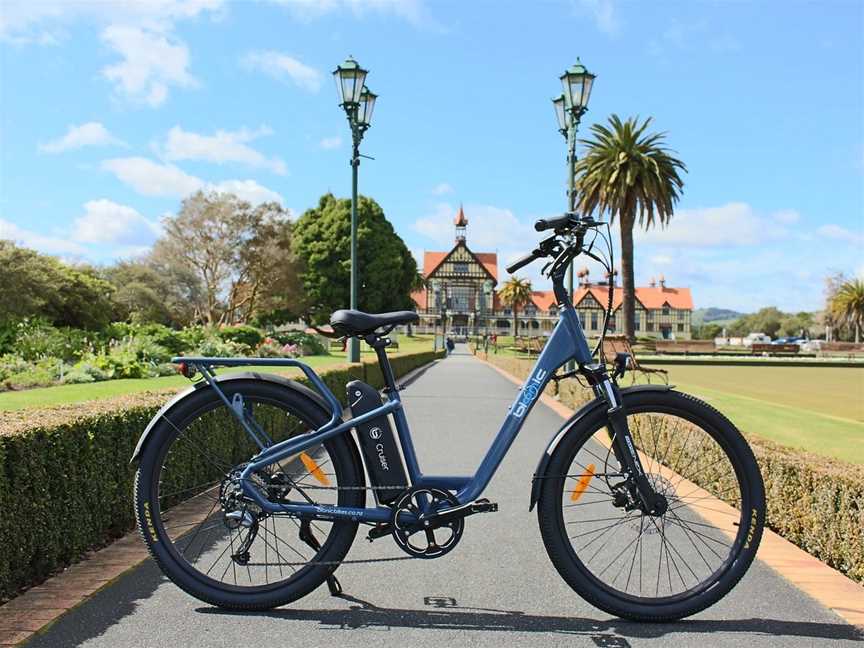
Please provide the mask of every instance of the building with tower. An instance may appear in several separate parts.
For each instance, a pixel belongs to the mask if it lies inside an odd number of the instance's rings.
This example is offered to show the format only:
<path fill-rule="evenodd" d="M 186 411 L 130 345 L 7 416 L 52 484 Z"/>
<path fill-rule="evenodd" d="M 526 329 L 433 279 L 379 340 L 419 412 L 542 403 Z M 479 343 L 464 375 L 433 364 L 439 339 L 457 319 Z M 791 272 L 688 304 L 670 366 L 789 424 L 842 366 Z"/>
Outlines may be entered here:
<path fill-rule="evenodd" d="M 454 246 L 450 251 L 424 251 L 422 274 L 426 287 L 411 294 L 420 318 L 417 329 L 421 332 L 430 333 L 443 327 L 448 334 L 471 335 L 490 333 L 513 335 L 512 311 L 498 300 L 498 261 L 496 252 L 474 252 L 467 244 L 468 220 L 461 205 L 454 220 Z M 691 338 L 691 320 L 693 304 L 690 288 L 670 288 L 661 274 L 656 280 L 652 277 L 648 287 L 636 287 L 636 336 L 686 340 Z M 623 329 L 623 292 L 617 281 L 617 272 L 592 283 L 587 266 L 577 273 L 579 284 L 573 295 L 573 302 L 588 337 L 596 337 L 601 333 L 610 282 L 613 286 L 612 315 L 609 327 L 610 333 L 621 333 Z M 533 300 L 519 312 L 519 336 L 547 336 L 557 323 L 557 305 L 552 291 L 533 291 Z"/>

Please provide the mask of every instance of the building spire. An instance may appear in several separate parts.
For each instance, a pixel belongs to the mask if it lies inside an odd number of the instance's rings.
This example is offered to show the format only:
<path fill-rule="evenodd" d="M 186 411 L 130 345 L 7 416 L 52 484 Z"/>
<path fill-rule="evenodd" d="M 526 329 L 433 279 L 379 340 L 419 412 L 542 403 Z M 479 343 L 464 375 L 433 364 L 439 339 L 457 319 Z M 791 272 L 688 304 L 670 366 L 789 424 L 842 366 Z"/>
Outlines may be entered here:
<path fill-rule="evenodd" d="M 457 243 L 466 241 L 466 230 L 468 222 L 467 217 L 466 219 L 462 205 L 460 202 L 460 207 L 454 221 L 455 227 L 455 238 Z"/>

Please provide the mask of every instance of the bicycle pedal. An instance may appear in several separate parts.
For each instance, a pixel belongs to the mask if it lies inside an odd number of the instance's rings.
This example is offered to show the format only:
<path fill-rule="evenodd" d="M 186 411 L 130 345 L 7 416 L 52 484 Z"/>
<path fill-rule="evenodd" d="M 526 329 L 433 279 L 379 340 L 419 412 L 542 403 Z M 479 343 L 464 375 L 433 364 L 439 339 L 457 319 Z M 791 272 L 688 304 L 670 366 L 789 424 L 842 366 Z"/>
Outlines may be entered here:
<path fill-rule="evenodd" d="M 472 513 L 477 513 L 498 512 L 498 503 L 491 502 L 487 499 L 483 498 L 472 503 L 471 509 Z"/>

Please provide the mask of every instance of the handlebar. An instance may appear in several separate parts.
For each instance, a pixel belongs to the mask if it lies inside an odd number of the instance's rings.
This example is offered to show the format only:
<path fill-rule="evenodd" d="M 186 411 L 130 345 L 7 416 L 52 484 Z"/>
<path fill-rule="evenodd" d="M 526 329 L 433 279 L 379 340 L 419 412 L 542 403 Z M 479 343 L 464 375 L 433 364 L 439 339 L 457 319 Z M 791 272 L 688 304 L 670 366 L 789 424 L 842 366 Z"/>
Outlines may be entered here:
<path fill-rule="evenodd" d="M 596 227 L 601 223 L 590 217 L 581 217 L 572 211 L 558 217 L 537 220 L 534 226 L 536 231 L 554 230 L 554 234 L 542 240 L 536 249 L 513 262 L 506 267 L 506 271 L 511 274 L 538 259 L 552 256 L 556 257 L 562 252 L 560 235 L 568 235 L 572 238 L 564 239 L 569 241 L 569 249 L 573 251 L 575 256 L 581 253 L 583 238 L 588 229 Z"/>
<path fill-rule="evenodd" d="M 557 230 L 561 229 L 562 230 L 578 223 L 579 219 L 574 215 L 568 213 L 558 217 L 546 219 L 540 219 L 536 221 L 534 226 L 535 230 L 539 232 L 551 229 Z"/>
<path fill-rule="evenodd" d="M 541 258 L 538 250 L 535 250 L 530 253 L 522 257 L 506 267 L 506 271 L 511 274 L 539 258 Z"/>

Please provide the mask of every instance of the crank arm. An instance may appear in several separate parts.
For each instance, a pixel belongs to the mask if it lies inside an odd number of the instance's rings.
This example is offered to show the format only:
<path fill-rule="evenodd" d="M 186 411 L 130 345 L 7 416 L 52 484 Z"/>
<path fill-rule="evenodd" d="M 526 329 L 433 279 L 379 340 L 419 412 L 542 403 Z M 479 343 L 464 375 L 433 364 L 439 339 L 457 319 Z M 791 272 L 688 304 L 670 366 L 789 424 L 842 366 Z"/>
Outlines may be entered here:
<path fill-rule="evenodd" d="M 419 529 L 424 528 L 433 529 L 447 524 L 462 518 L 479 513 L 492 512 L 497 512 L 498 508 L 498 504 L 489 501 L 485 499 L 482 499 L 462 505 L 445 509 L 428 517 L 422 515 L 415 526 Z"/>

